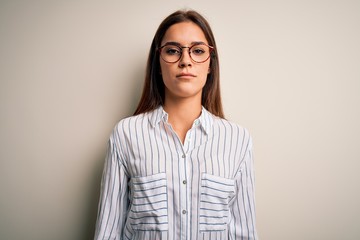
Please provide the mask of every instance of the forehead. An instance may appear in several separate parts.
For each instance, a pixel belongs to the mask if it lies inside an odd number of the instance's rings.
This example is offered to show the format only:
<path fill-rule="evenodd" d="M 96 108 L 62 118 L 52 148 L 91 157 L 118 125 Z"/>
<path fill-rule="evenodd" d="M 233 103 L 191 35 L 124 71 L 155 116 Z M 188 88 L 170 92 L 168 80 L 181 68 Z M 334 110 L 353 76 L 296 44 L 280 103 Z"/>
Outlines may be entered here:
<path fill-rule="evenodd" d="M 164 36 L 162 41 L 162 45 L 166 43 L 167 42 L 177 42 L 181 44 L 182 45 L 188 45 L 194 42 L 203 42 L 207 44 L 208 44 L 204 33 L 200 27 L 194 23 L 189 21 L 190 22 L 183 22 L 175 24 L 170 27 L 169 27 Z"/>

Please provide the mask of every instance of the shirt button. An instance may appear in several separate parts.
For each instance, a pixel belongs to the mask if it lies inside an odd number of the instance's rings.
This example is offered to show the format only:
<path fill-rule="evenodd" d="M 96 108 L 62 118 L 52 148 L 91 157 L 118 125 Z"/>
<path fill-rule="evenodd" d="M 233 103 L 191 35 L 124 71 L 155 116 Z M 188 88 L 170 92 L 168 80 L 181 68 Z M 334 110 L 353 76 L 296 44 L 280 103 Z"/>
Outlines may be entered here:
<path fill-rule="evenodd" d="M 185 158 L 185 154 L 181 156 L 183 157 L 181 158 Z"/>
<path fill-rule="evenodd" d="M 186 210 L 182 210 L 182 214 L 186 214 L 188 212 Z"/>
<path fill-rule="evenodd" d="M 183 184 L 187 184 L 187 181 L 185 180 L 183 180 Z"/>

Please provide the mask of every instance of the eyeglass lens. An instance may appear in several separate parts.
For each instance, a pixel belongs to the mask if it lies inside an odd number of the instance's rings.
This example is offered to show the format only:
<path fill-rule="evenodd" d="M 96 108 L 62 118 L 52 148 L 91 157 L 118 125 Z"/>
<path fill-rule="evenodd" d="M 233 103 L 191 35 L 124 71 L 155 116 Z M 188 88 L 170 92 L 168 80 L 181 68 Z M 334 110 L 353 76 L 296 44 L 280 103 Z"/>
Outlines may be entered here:
<path fill-rule="evenodd" d="M 210 47 L 204 44 L 197 44 L 190 47 L 181 47 L 176 45 L 170 44 L 163 46 L 160 53 L 163 60 L 167 62 L 172 63 L 179 61 L 181 57 L 183 52 L 183 48 L 188 48 L 189 53 L 192 60 L 199 63 L 205 62 L 210 56 Z"/>

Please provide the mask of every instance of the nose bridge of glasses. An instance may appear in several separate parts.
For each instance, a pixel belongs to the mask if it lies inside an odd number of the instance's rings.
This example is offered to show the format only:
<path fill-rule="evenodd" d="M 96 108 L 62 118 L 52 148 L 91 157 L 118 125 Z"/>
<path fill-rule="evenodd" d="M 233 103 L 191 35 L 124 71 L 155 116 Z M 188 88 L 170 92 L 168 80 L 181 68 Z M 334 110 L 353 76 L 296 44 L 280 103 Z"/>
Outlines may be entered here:
<path fill-rule="evenodd" d="M 181 50 L 181 53 L 179 59 L 183 59 L 184 58 L 184 49 L 186 48 L 189 50 L 185 51 L 186 52 L 187 52 L 189 56 L 190 60 L 191 58 L 192 60 L 191 51 L 192 46 L 188 47 L 190 46 L 182 46 L 178 48 L 182 49 Z"/>

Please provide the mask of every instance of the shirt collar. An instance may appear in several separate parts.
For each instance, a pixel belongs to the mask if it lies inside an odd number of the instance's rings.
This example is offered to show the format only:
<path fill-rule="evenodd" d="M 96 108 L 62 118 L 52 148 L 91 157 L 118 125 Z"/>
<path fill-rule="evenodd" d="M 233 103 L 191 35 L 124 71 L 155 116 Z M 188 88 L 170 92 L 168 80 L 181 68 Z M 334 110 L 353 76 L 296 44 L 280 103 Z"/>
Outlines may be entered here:
<path fill-rule="evenodd" d="M 200 116 L 194 121 L 194 125 L 200 125 L 203 130 L 208 134 L 210 133 L 213 124 L 214 118 L 213 120 L 214 116 L 203 107 L 202 106 L 202 111 Z M 158 108 L 153 111 L 149 113 L 149 120 L 152 126 L 154 127 L 158 125 L 161 121 L 166 122 L 168 121 L 168 113 L 164 110 L 162 106 L 159 106 Z"/>
<path fill-rule="evenodd" d="M 154 127 L 162 121 L 167 122 L 168 120 L 168 115 L 164 110 L 162 106 L 159 106 L 158 108 L 149 113 L 149 120 L 152 126 L 153 127 Z"/>

